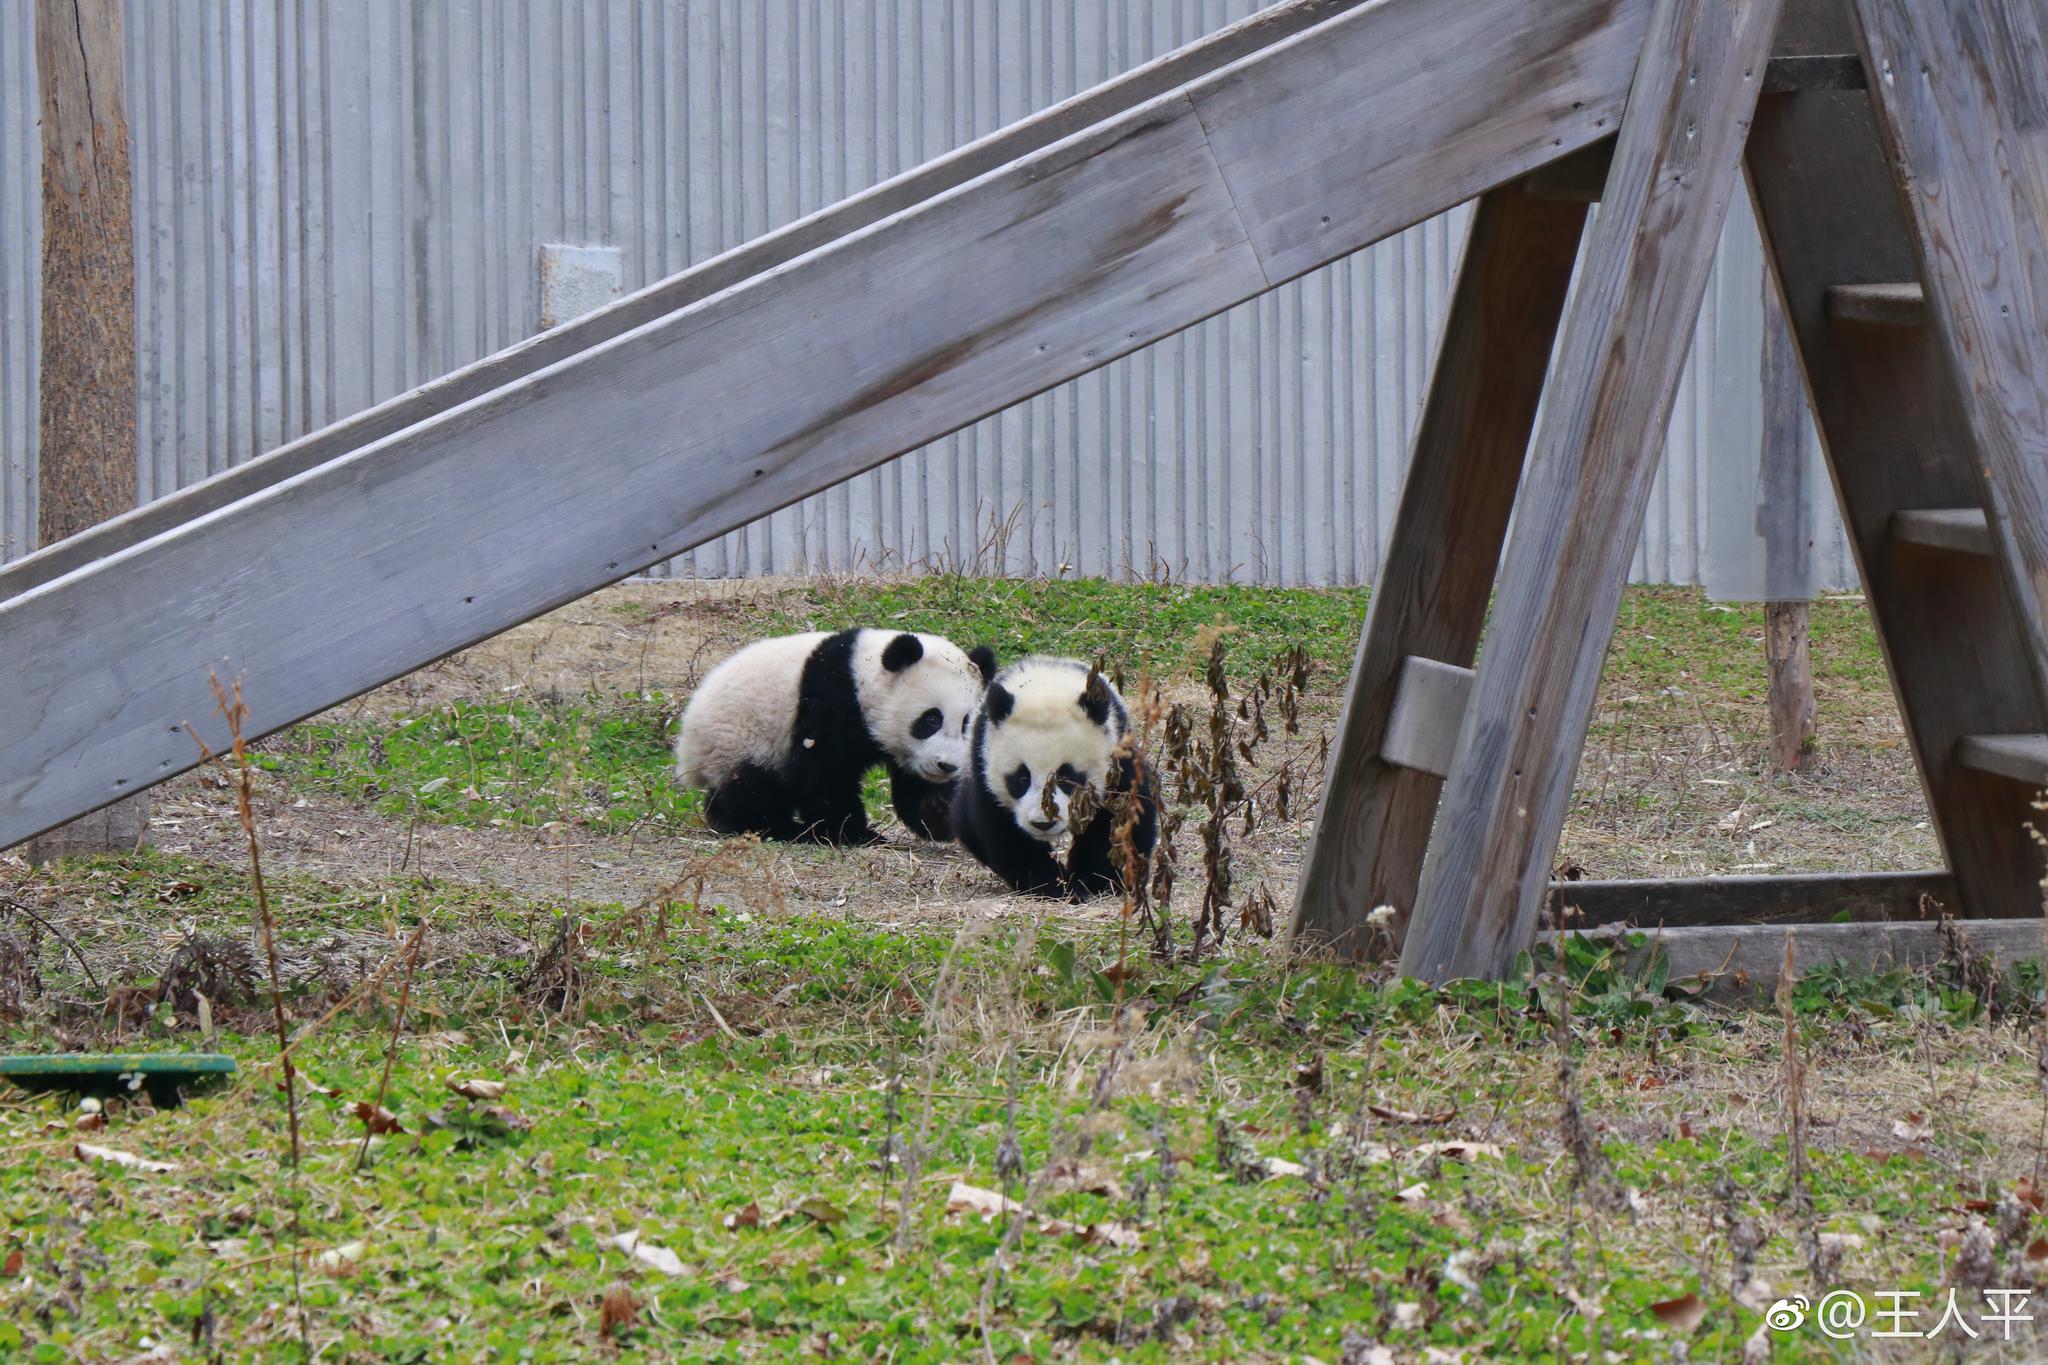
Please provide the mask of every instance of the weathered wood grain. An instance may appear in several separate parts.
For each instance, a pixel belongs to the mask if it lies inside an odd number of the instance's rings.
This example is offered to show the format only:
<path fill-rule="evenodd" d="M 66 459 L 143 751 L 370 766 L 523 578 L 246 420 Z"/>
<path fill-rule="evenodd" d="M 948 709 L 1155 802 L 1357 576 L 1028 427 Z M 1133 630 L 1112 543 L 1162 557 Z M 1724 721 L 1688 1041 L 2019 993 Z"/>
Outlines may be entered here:
<path fill-rule="evenodd" d="M 1968 735 L 1957 742 L 1956 759 L 1962 766 L 1981 772 L 2006 777 L 2035 789 L 2048 788 L 2048 735 L 2040 734 Z"/>
<path fill-rule="evenodd" d="M 1613 73 L 1634 70 L 1649 11 L 1649 0 L 1502 6 L 1440 0 L 1381 0 L 1370 8 L 1371 43 L 1330 42 L 1344 21 L 1290 39 L 1266 59 L 1239 64 L 1199 83 L 1191 91 L 1262 261 L 1275 283 L 1304 273 L 1351 249 L 1338 244 L 1355 239 L 1376 240 L 1418 222 L 1414 205 L 1447 194 L 1457 203 L 1614 133 L 1625 96 Z M 1354 32 L 1364 33 L 1363 13 L 1349 17 Z M 1305 155 L 1275 155 L 1290 143 Z M 1365 108 L 1364 92 L 1386 118 Z"/>
<path fill-rule="evenodd" d="M 1864 971 L 1925 967 L 1941 961 L 1948 950 L 1939 922 L 1811 925 L 1793 928 L 1750 926 L 1675 928 L 1649 935 L 1646 944 L 1625 951 L 1624 970 L 1639 974 L 1649 966 L 1652 955 L 1660 952 L 1668 961 L 1671 984 L 1698 987 L 1705 998 L 1733 1003 L 1751 1003 L 1773 997 L 1782 968 L 1787 934 L 1792 937 L 1795 971 L 1803 976 L 1825 965 L 1842 964 Z M 2001 971 L 2043 956 L 2043 929 L 2039 921 L 2007 920 L 1955 920 L 1952 931 L 1970 953 L 1988 958 Z M 1598 941 L 1618 938 L 1618 931 L 1596 931 L 1586 936 Z"/>
<path fill-rule="evenodd" d="M 1285 0 L 1243 20 L 984 138 L 593 312 L 384 402 L 90 531 L 0 567 L 1 600 L 429 418 L 688 306 L 1018 159 L 1365 4 L 1367 0 Z"/>
<path fill-rule="evenodd" d="M 190 766 L 189 722 L 217 741 L 206 693 L 207 670 L 244 675 L 252 734 L 273 730 L 837 482 L 1269 288 L 1274 281 L 1249 243 L 1243 205 L 1210 147 L 1265 111 L 1244 101 L 1261 67 L 1287 92 L 1289 65 L 1326 54 L 1291 40 L 1234 66 L 1226 98 L 1195 114 L 1191 93 L 1165 96 L 377 442 L 0 602 L 0 845 Z M 1386 228 L 1442 211 L 1468 190 L 1474 141 L 1498 159 L 1501 180 L 1596 134 L 1527 77 L 1558 41 L 1576 82 L 1625 87 L 1640 13 L 1632 0 L 1562 0 L 1534 15 L 1518 0 L 1461 0 L 1455 7 L 1521 37 L 1461 54 L 1461 76 L 1497 91 L 1465 131 L 1431 116 L 1450 174 L 1433 180 L 1368 137 L 1335 143 L 1277 136 L 1262 171 L 1309 164 L 1352 184 L 1360 161 L 1384 167 L 1377 215 L 1318 239 L 1332 257 L 1365 246 Z M 1382 0 L 1325 22 L 1316 41 L 1360 57 L 1347 115 L 1366 128 L 1399 123 L 1410 86 L 1374 87 L 1385 68 L 1371 59 L 1420 0 Z"/>
<path fill-rule="evenodd" d="M 1894 282 L 1837 285 L 1830 288 L 1827 297 L 1828 314 L 1837 320 L 1877 326 L 1918 327 L 1926 323 L 1925 302 L 1922 287 L 1918 282 Z"/>
<path fill-rule="evenodd" d="M 126 119 L 122 0 L 35 0 L 35 39 L 43 153 L 38 446 L 36 477 L 38 544 L 49 545 L 132 510 L 138 497 L 135 295 L 129 126 Z M 130 852 L 148 839 L 149 802 L 139 795 L 38 840 L 26 853 L 32 863 L 75 854 Z"/>
<path fill-rule="evenodd" d="M 1381 756 L 1391 764 L 1442 777 L 1447 774 L 1474 679 L 1471 669 L 1413 656 L 1403 661 L 1395 700 L 1381 748 Z"/>
<path fill-rule="evenodd" d="M 1810 664 L 1809 631 L 1814 536 L 1810 465 L 1804 439 L 1808 416 L 1797 351 L 1773 282 L 1766 278 L 1757 282 L 1763 296 L 1759 377 L 1762 399 L 1756 522 L 1763 536 L 1764 582 L 1787 597 L 1765 602 L 1765 655 L 1771 762 L 1781 772 L 1800 772 L 1812 767 L 1817 711 Z"/>
<path fill-rule="evenodd" d="M 1935 325 L 1959 377 L 1965 415 L 1983 477 L 1989 523 L 2020 610 L 2017 617 L 2039 683 L 2048 690 L 2048 15 L 2037 0 L 1947 0 L 1940 4 L 1853 0 L 1862 25 L 1871 98 L 1917 232 L 1921 270 Z"/>
<path fill-rule="evenodd" d="M 1584 201 L 1549 200 L 1512 188 L 1484 195 L 1474 215 L 1401 496 L 1400 507 L 1364 625 L 1316 820 L 1299 879 L 1291 934 L 1302 945 L 1346 957 L 1365 948 L 1366 915 L 1380 904 L 1392 905 L 1405 919 L 1423 861 L 1440 778 L 1387 762 L 1383 749 L 1403 670 L 1412 657 L 1468 667 L 1480 635 L 1557 324 L 1587 217 Z"/>
<path fill-rule="evenodd" d="M 1775 0 L 1658 0 L 1633 81 L 1602 203 L 1566 315 L 1500 576 L 1493 619 L 1451 774 L 1446 781 L 1400 964 L 1404 973 L 1433 980 L 1501 974 L 1532 938 L 1616 611 L 1656 469 L 1656 460 L 1730 196 L 1779 8 Z"/>
<path fill-rule="evenodd" d="M 1976 555 L 1990 555 L 1994 551 L 1986 516 L 1981 508 L 1943 508 L 1939 509 L 1906 509 L 1893 514 L 1891 525 L 1892 535 L 1897 540 L 1905 543 Z"/>
<path fill-rule="evenodd" d="M 1549 904 L 1564 929 L 1587 928 L 1626 923 L 1644 927 L 1725 926 L 1747 923 L 1826 923 L 1845 915 L 1850 922 L 1921 919 L 1925 901 L 1952 911 L 1957 903 L 1955 881 L 1946 871 L 1800 874 L 1773 876 L 1704 877 L 1678 880 L 1591 880 L 1554 882 Z"/>
<path fill-rule="evenodd" d="M 1896 516 L 1914 509 L 1980 507 L 1983 493 L 1953 374 L 1933 328 L 1852 322 L 1832 312 L 1841 287 L 1915 281 L 1919 267 L 1908 220 L 1865 93 L 1821 91 L 1762 101 L 1747 149 L 1747 169 L 1762 237 L 1796 335 L 1823 448 L 1947 863 L 1958 882 L 1959 914 L 1978 917 L 2038 914 L 2040 856 L 2027 839 L 2031 792 L 2004 778 L 1973 771 L 1956 761 L 1956 742 L 1971 733 L 2042 733 L 2048 724 L 2003 576 L 1991 560 L 1898 540 L 1892 533 Z M 1789 8 L 1779 50 L 1832 52 L 1856 45 L 1854 27 L 1833 1 L 1805 0 Z"/>

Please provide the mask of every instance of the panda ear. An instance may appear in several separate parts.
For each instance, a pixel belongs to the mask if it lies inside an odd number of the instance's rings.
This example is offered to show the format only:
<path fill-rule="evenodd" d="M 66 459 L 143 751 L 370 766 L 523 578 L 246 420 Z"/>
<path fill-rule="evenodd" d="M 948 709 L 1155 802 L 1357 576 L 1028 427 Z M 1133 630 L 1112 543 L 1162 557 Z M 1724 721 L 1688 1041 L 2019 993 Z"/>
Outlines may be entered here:
<path fill-rule="evenodd" d="M 968 658 L 976 667 L 980 673 L 985 684 L 992 681 L 998 669 L 996 656 L 992 648 L 986 645 L 979 645 L 968 651 Z"/>
<path fill-rule="evenodd" d="M 1098 670 L 1091 668 L 1079 700 L 1080 707 L 1098 727 L 1107 725 L 1110 709 L 1110 695 L 1107 684 Z"/>
<path fill-rule="evenodd" d="M 903 633 L 895 636 L 884 649 L 881 661 L 886 671 L 893 673 L 902 672 L 924 656 L 924 647 L 921 640 L 914 634 Z"/>
<path fill-rule="evenodd" d="M 1012 713 L 1015 700 L 1012 694 L 1000 684 L 993 684 L 988 688 L 985 698 L 985 708 L 990 724 L 999 725 Z"/>

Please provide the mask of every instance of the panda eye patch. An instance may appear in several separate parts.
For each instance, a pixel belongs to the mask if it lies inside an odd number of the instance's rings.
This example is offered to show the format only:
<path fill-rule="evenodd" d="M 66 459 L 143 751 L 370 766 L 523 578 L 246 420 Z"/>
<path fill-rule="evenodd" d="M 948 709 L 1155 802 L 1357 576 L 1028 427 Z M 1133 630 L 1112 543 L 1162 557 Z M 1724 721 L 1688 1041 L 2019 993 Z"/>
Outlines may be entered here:
<path fill-rule="evenodd" d="M 939 732 L 945 722 L 942 712 L 936 708 L 926 709 L 910 726 L 910 734 L 913 739 L 920 740 L 928 739 Z"/>
<path fill-rule="evenodd" d="M 1070 793 L 1086 785 L 1086 778 L 1070 764 L 1062 764 L 1056 773 L 1054 779 L 1055 785 L 1063 791 Z"/>
<path fill-rule="evenodd" d="M 1020 765 L 1006 776 L 1006 788 L 1013 799 L 1021 800 L 1029 789 L 1031 777 L 1028 766 Z"/>

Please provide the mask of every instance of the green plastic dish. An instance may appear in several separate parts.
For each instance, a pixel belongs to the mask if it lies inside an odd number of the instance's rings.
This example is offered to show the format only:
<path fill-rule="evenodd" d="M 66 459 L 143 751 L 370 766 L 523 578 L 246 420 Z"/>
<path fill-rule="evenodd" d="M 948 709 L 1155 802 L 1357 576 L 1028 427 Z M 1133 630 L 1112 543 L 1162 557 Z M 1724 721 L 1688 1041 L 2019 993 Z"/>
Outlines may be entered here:
<path fill-rule="evenodd" d="M 105 1098 L 145 1092 L 157 1108 L 177 1107 L 185 1096 L 224 1082 L 236 1072 L 236 1063 L 228 1055 L 205 1053 L 162 1053 L 154 1054 L 84 1054 L 0 1056 L 0 1077 L 20 1088 L 34 1092 L 56 1091 Z"/>

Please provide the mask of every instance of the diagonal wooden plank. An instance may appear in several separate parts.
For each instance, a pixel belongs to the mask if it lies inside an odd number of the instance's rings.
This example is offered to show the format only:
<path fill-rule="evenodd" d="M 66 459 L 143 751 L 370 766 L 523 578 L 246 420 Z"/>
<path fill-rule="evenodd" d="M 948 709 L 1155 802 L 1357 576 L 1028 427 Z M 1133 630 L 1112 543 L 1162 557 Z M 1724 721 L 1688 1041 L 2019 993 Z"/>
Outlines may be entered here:
<path fill-rule="evenodd" d="M 1657 457 L 1741 155 L 1778 11 L 1777 0 L 1659 0 L 1644 45 L 1582 272 L 1570 300 L 1499 581 L 1497 600 L 1455 759 L 1443 793 L 1401 960 L 1403 973 L 1433 979 L 1501 975 L 1533 935 L 1614 617 L 1655 473 Z"/>
<path fill-rule="evenodd" d="M 1989 521 L 2012 587 L 2037 680 L 2048 689 L 2048 17 L 2034 0 L 1948 0 L 1935 4 L 1890 0 L 1853 0 L 1862 24 L 1872 100 L 1912 215 L 1933 319 L 1957 374 L 1985 486 Z"/>
<path fill-rule="evenodd" d="M 1021 158 L 1359 7 L 1368 0 L 1286 0 L 1019 122 L 559 327 L 547 331 L 120 517 L 0 567 L 0 600 L 238 500 L 695 303 Z"/>
<path fill-rule="evenodd" d="M 1397 517 L 1371 601 L 1298 888 L 1293 931 L 1295 941 L 1346 957 L 1362 948 L 1366 914 L 1381 904 L 1411 907 L 1442 779 L 1389 761 L 1383 755 L 1405 668 L 1412 657 L 1469 667 L 1476 649 L 1550 354 L 1587 214 L 1586 204 L 1506 187 L 1483 196 L 1474 215 L 1411 456 Z"/>
<path fill-rule="evenodd" d="M 1644 13 L 1638 0 L 1556 0 L 1537 15 L 1521 0 L 1377 0 L 1312 31 L 1358 57 L 1349 114 L 1375 137 L 1277 137 L 1266 164 L 1229 180 L 1210 148 L 1259 111 L 1245 67 L 1322 56 L 1294 39 L 1228 70 L 1228 87 L 1197 82 L 412 427 L 0 602 L 0 847 L 190 766 L 186 721 L 210 728 L 207 671 L 245 675 L 252 734 L 283 726 L 918 446 L 1271 287 L 1238 208 L 1239 186 L 1306 161 L 1349 183 L 1351 160 L 1380 167 L 1382 202 L 1360 225 L 1321 233 L 1316 249 L 1338 256 L 1451 205 L 1477 175 L 1509 179 L 1595 138 L 1623 99 Z M 1491 90 L 1487 103 L 1454 102 L 1470 129 L 1402 106 L 1414 88 L 1385 81 L 1384 26 L 1419 9 L 1442 12 L 1442 25 L 1402 28 L 1407 43 L 1458 43 L 1477 25 L 1523 32 L 1531 41 L 1409 53 Z M 1546 83 L 1562 66 L 1609 94 L 1560 108 Z M 1441 179 L 1420 173 L 1413 139 L 1433 141 Z"/>
<path fill-rule="evenodd" d="M 1957 743 L 1973 733 L 2039 733 L 2048 721 L 2001 569 L 1992 559 L 1902 539 L 1894 531 L 1916 509 L 1980 506 L 1984 491 L 1954 374 L 1934 329 L 1873 310 L 1842 310 L 1841 300 L 1870 286 L 1906 284 L 1919 296 L 1914 236 L 1866 92 L 1813 92 L 1761 101 L 1746 151 L 1746 167 L 1762 236 L 1795 336 L 1826 459 L 1941 845 L 1956 880 L 1960 914 L 1979 917 L 2039 913 L 2038 854 L 2027 842 L 2033 790 L 2006 778 L 1973 770 L 1957 760 Z M 1834 53 L 1856 45 L 1855 26 L 1835 0 L 1789 2 L 1778 40 L 1780 51 Z"/>

